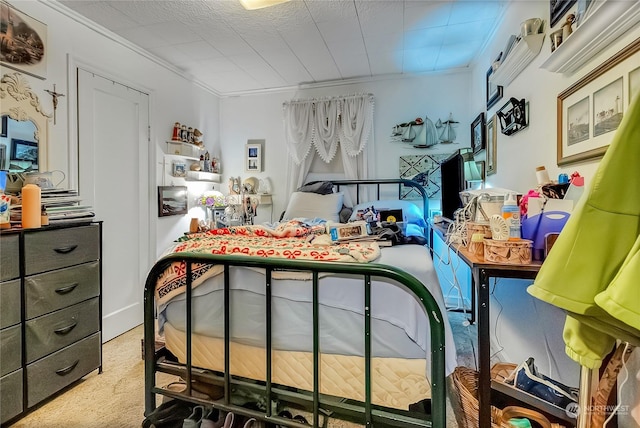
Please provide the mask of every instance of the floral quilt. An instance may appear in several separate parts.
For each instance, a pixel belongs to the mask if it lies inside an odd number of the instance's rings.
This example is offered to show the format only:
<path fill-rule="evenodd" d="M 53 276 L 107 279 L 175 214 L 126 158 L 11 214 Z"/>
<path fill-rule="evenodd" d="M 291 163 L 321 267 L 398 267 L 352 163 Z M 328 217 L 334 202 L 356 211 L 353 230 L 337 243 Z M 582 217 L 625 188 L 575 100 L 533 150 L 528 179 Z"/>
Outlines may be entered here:
<path fill-rule="evenodd" d="M 171 253 L 187 252 L 226 255 L 238 255 L 324 261 L 355 262 L 364 263 L 373 261 L 379 257 L 380 249 L 377 243 L 368 241 L 333 243 L 326 233 L 324 224 L 312 226 L 294 220 L 278 224 L 274 229 L 264 226 L 240 226 L 217 229 L 206 232 L 190 234 L 180 238 Z M 159 305 L 184 292 L 186 284 L 186 262 L 173 262 L 158 278 L 156 289 L 156 300 Z M 192 267 L 193 283 L 194 288 L 206 279 L 222 272 L 223 266 L 204 263 L 194 263 Z"/>

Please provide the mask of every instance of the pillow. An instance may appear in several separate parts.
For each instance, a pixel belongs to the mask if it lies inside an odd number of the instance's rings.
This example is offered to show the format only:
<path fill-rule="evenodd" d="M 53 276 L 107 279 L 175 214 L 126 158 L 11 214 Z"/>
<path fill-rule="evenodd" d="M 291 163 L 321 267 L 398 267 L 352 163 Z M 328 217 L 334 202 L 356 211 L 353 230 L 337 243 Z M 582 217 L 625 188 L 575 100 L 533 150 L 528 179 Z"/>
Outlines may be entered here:
<path fill-rule="evenodd" d="M 296 218 L 320 218 L 336 222 L 339 222 L 339 214 L 342 208 L 343 202 L 343 192 L 324 195 L 314 193 L 300 192 L 294 192 L 291 196 L 282 220 L 290 220 Z"/>
<path fill-rule="evenodd" d="M 321 194 L 325 195 L 333 193 L 333 186 L 332 182 L 328 181 L 316 181 L 310 182 L 305 184 L 296 190 L 302 192 L 309 192 Z"/>
<path fill-rule="evenodd" d="M 358 210 L 364 211 L 367 208 L 373 206 L 376 210 L 385 209 L 402 209 L 403 213 L 403 222 L 406 224 L 414 224 L 426 228 L 427 226 L 422 214 L 422 210 L 415 204 L 409 201 L 397 200 L 381 200 L 372 202 L 362 203 L 353 208 L 353 212 L 349 220 L 351 221 L 355 220 Z"/>
<path fill-rule="evenodd" d="M 426 239 L 423 229 L 419 226 L 415 224 L 410 223 L 405 225 L 404 233 L 406 237 L 421 237 Z"/>

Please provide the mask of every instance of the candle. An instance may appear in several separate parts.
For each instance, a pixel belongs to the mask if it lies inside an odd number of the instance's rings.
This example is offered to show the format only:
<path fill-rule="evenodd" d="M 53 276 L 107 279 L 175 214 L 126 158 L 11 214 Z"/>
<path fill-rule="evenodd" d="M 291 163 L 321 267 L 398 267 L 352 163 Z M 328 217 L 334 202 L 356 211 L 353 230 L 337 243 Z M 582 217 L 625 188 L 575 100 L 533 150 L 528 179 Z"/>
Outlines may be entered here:
<path fill-rule="evenodd" d="M 37 228 L 41 227 L 41 188 L 34 184 L 27 184 L 22 189 L 22 228 Z"/>

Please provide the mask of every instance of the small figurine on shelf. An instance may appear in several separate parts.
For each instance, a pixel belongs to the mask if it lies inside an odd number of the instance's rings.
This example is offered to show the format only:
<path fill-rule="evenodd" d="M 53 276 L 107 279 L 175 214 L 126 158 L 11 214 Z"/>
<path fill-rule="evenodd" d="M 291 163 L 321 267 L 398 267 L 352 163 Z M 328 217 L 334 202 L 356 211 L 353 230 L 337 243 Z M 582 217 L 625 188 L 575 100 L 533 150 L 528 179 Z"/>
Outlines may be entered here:
<path fill-rule="evenodd" d="M 187 142 L 192 143 L 193 143 L 194 140 L 193 129 L 192 127 L 189 127 L 187 131 Z"/>
<path fill-rule="evenodd" d="M 562 40 L 565 41 L 572 33 L 572 25 L 575 21 L 575 16 L 574 14 L 571 14 L 567 15 L 565 23 L 561 26 L 562 30 Z"/>
<path fill-rule="evenodd" d="M 236 195 L 240 194 L 240 187 L 239 178 L 230 177 L 228 183 L 229 191 L 229 195 Z"/>
<path fill-rule="evenodd" d="M 181 141 L 181 126 L 179 122 L 175 122 L 173 129 L 172 137 L 171 140 L 174 141 Z"/>
<path fill-rule="evenodd" d="M 196 128 L 193 131 L 193 144 L 198 145 L 196 146 L 202 147 L 203 145 L 201 138 L 203 135 L 201 131 Z"/>
<path fill-rule="evenodd" d="M 181 134 L 180 134 L 182 143 L 183 142 L 187 142 L 188 133 L 186 125 L 182 125 L 181 128 Z"/>
<path fill-rule="evenodd" d="M 207 151 L 204 156 L 204 160 L 203 169 L 205 172 L 211 172 L 211 165 L 209 152 Z"/>
<path fill-rule="evenodd" d="M 220 173 L 221 171 L 221 167 L 219 159 L 215 157 L 213 157 L 211 163 L 212 171 L 210 172 L 216 173 Z"/>

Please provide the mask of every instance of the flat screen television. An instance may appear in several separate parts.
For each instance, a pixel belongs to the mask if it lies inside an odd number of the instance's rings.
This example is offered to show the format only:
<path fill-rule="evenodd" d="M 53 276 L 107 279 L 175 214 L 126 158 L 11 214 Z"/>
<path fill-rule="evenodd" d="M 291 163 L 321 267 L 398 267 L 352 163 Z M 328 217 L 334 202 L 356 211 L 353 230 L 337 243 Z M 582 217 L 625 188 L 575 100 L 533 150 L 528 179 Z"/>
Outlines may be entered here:
<path fill-rule="evenodd" d="M 441 206 L 442 216 L 450 220 L 454 220 L 454 212 L 458 209 L 462 207 L 462 202 L 460 196 L 460 192 L 465 190 L 464 165 L 464 159 L 458 150 L 448 158 L 441 162 L 440 166 L 441 174 Z"/>

